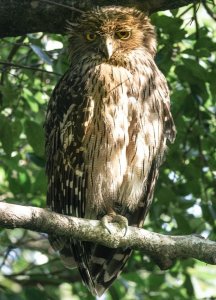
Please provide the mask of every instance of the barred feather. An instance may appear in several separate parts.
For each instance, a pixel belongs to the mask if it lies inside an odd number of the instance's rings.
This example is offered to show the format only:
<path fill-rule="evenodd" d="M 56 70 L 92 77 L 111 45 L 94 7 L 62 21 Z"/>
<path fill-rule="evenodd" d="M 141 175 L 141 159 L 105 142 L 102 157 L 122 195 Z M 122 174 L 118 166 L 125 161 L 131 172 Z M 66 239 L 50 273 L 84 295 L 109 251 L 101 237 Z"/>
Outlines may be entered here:
<path fill-rule="evenodd" d="M 173 143 L 175 136 L 175 128 L 169 105 L 169 93 L 166 81 L 154 62 L 155 44 L 154 30 L 147 17 L 137 10 L 120 7 L 106 7 L 85 13 L 80 19 L 76 29 L 70 28 L 70 38 L 73 43 L 70 52 L 71 65 L 69 69 L 56 86 L 48 106 L 45 124 L 48 185 L 47 200 L 48 207 L 59 213 L 85 218 L 100 219 L 112 209 L 118 214 L 125 216 L 131 226 L 142 226 L 151 203 L 158 174 L 158 170 L 163 160 L 167 138 Z M 50 244 L 59 252 L 65 265 L 72 268 L 76 264 L 83 280 L 93 294 L 100 295 L 110 286 L 121 272 L 131 253 L 131 249 L 127 248 L 111 249 L 88 242 L 82 242 L 63 237 L 49 236 Z M 106 58 L 103 40 L 108 36 L 112 36 L 114 52 L 110 59 Z M 127 41 L 115 41 L 115 31 L 120 29 L 132 31 L 132 37 Z M 86 41 L 85 32 L 96 32 L 98 40 L 93 43 Z"/>

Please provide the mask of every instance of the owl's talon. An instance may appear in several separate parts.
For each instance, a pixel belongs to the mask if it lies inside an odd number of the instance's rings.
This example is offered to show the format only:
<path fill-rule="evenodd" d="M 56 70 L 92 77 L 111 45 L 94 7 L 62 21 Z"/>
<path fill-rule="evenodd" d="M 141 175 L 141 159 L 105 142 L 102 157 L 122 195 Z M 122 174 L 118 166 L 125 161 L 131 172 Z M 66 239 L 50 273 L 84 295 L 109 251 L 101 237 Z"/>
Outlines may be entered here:
<path fill-rule="evenodd" d="M 119 224 L 121 228 L 124 228 L 125 230 L 123 237 L 124 236 L 125 236 L 127 232 L 128 226 L 128 222 L 127 218 L 121 215 L 115 215 L 113 218 L 112 222 L 115 222 Z"/>
<path fill-rule="evenodd" d="M 112 234 L 111 230 L 109 228 L 109 223 L 111 223 L 113 218 L 114 217 L 110 215 L 106 215 L 101 219 L 101 223 L 104 228 L 107 229 L 110 234 Z"/>
<path fill-rule="evenodd" d="M 111 214 L 109 215 L 105 215 L 101 220 L 102 226 L 106 228 L 110 234 L 112 234 L 111 230 L 109 228 L 109 223 L 118 223 L 120 227 L 125 229 L 124 235 L 122 236 L 125 236 L 127 232 L 128 226 L 128 221 L 126 217 L 119 215 L 115 214 Z"/>

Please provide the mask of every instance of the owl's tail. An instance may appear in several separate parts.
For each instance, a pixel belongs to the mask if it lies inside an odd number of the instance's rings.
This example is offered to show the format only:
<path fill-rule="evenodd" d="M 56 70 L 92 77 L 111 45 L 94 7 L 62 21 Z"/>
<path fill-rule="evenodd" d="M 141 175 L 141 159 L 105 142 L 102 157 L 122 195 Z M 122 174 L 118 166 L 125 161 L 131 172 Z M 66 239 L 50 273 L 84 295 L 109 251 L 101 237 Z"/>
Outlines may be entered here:
<path fill-rule="evenodd" d="M 94 291 L 90 290 L 94 294 L 100 296 L 109 288 L 116 279 L 121 272 L 130 256 L 133 251 L 129 248 L 125 248 L 111 249 L 101 245 L 97 245 L 93 250 L 93 252 L 89 262 L 90 271 L 92 279 L 94 283 Z"/>
<path fill-rule="evenodd" d="M 54 236 L 49 236 L 50 243 L 55 250 L 59 251 L 61 259 L 64 264 L 67 268 L 71 268 L 78 267 L 80 274 L 85 285 L 86 285 L 93 295 L 97 296 L 101 296 L 112 284 L 121 272 L 132 252 L 131 248 L 123 248 L 113 249 L 100 245 L 96 245 L 89 242 L 81 242 Z"/>
<path fill-rule="evenodd" d="M 97 245 L 87 242 L 83 242 L 71 240 L 67 240 L 67 241 L 61 249 L 58 248 L 62 261 L 67 268 L 71 268 L 78 267 L 81 276 L 84 283 L 88 288 L 92 294 L 96 296 L 100 296 L 108 289 L 118 276 L 121 272 L 123 268 L 131 254 L 132 250 L 128 248 L 124 248 L 112 249 L 101 245 Z M 55 242 L 55 250 L 57 250 L 57 241 L 60 242 L 58 238 L 54 239 L 52 236 L 52 245 L 53 247 Z"/>

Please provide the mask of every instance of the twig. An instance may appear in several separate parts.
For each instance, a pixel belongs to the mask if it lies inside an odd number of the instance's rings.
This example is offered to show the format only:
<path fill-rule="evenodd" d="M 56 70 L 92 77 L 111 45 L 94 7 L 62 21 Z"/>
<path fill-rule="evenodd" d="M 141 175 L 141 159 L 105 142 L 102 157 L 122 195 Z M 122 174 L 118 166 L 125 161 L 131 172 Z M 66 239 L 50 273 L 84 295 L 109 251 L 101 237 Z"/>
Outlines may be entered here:
<path fill-rule="evenodd" d="M 193 8 L 193 5 L 190 6 L 186 9 L 180 14 L 179 13 L 178 18 L 180 18 Z"/>
<path fill-rule="evenodd" d="M 74 7 L 62 4 L 49 0 L 41 0 L 39 1 L 44 2 L 54 5 L 66 8 L 70 10 L 78 12 L 82 14 L 83 13 L 85 12 L 81 10 Z"/>
<path fill-rule="evenodd" d="M 28 69 L 30 70 L 43 72 L 59 76 L 63 76 L 62 75 L 56 72 L 49 71 L 35 67 L 23 65 L 11 63 L 10 62 L 0 61 L 0 65 L 1 65 L 13 68 L 22 69 Z"/>
<path fill-rule="evenodd" d="M 198 41 L 199 37 L 199 25 L 197 16 L 197 12 L 199 8 L 199 6 L 197 7 L 195 3 L 193 6 L 193 10 L 194 14 L 193 18 L 195 22 L 196 34 L 196 41 Z"/>
<path fill-rule="evenodd" d="M 202 3 L 206 11 L 212 19 L 216 21 L 216 14 L 212 11 L 211 10 L 207 4 L 205 0 L 202 0 Z M 213 5 L 215 5 L 214 2 Z"/>

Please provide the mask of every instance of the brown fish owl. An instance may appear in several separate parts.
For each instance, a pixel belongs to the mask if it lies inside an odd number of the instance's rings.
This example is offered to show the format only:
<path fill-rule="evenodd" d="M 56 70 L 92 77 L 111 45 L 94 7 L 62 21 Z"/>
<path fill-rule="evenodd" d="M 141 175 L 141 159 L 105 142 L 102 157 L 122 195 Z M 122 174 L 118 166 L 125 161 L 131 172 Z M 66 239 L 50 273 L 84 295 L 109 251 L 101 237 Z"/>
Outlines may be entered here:
<path fill-rule="evenodd" d="M 48 192 L 47 196 L 48 206 L 54 211 L 62 214 L 101 220 L 107 228 L 110 221 L 116 221 L 125 226 L 142 226 L 151 203 L 159 168 L 163 160 L 167 140 L 173 142 L 175 137 L 175 128 L 170 111 L 169 94 L 166 80 L 155 64 L 154 59 L 156 44 L 154 29 L 145 14 L 132 8 L 111 6 L 95 9 L 85 13 L 80 17 L 76 26 L 71 24 L 69 29 L 70 41 L 70 65 L 69 69 L 57 84 L 49 103 L 45 124 L 48 185 Z M 131 248 L 110 249 L 103 246 L 87 242 L 82 242 L 67 238 L 51 236 L 50 241 L 54 248 L 59 251 L 66 266 L 70 267 L 75 262 L 85 283 L 93 294 L 100 295 L 111 285 L 123 268 L 131 253 Z"/>

